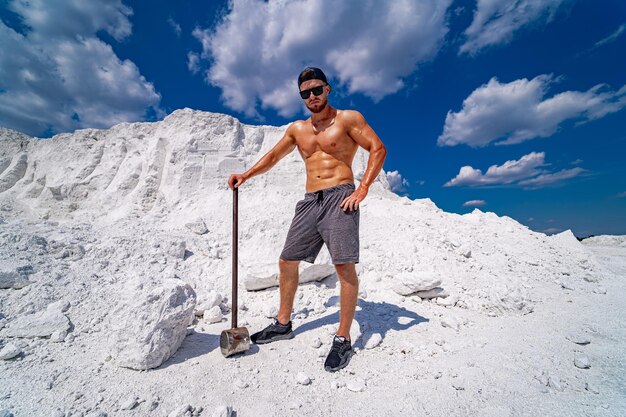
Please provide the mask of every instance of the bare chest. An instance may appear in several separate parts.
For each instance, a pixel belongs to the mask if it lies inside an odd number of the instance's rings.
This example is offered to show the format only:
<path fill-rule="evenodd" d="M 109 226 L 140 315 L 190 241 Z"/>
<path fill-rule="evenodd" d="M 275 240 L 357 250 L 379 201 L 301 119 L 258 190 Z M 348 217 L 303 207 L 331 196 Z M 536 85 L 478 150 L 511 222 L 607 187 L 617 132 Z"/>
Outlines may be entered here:
<path fill-rule="evenodd" d="M 311 127 L 296 138 L 296 142 L 299 150 L 303 157 L 307 158 L 319 151 L 335 156 L 339 156 L 346 153 L 350 153 L 357 145 L 349 136 L 345 130 L 338 124 L 328 127 L 322 131 L 317 132 Z"/>

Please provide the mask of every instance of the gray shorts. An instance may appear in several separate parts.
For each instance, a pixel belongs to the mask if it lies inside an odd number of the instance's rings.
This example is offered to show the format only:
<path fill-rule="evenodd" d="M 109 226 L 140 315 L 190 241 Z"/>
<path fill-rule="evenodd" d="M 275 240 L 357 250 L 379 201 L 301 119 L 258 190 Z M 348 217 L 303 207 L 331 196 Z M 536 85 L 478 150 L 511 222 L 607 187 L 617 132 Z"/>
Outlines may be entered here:
<path fill-rule="evenodd" d="M 331 256 L 333 264 L 359 263 L 359 210 L 349 211 L 344 212 L 339 204 L 354 192 L 355 188 L 354 184 L 348 183 L 310 193 L 306 193 L 304 199 L 297 203 L 294 218 L 291 224 L 281 256 L 285 260 L 303 260 L 310 263 L 314 262 L 321 249 L 322 245 L 325 243 Z"/>

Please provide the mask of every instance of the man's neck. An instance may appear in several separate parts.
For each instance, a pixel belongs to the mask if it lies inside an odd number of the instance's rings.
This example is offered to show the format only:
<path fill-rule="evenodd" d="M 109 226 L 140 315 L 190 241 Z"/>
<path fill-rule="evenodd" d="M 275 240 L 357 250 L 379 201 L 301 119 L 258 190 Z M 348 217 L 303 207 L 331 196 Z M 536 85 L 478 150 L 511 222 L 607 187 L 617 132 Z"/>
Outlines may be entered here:
<path fill-rule="evenodd" d="M 335 115 L 335 109 L 331 106 L 328 103 L 326 106 L 321 112 L 312 114 L 311 119 L 313 123 L 316 123 L 333 118 Z"/>

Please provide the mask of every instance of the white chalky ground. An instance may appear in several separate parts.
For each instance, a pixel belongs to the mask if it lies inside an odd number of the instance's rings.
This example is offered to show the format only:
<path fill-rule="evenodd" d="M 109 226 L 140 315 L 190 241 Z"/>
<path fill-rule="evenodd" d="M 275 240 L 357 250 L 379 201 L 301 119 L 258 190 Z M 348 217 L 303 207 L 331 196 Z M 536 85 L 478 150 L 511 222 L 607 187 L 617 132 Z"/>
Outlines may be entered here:
<path fill-rule="evenodd" d="M 622 359 L 626 343 L 626 238 L 602 236 L 579 243 L 569 231 L 551 237 L 532 231 L 512 219 L 477 210 L 464 216 L 443 212 L 427 199 L 412 200 L 392 194 L 382 172 L 361 207 L 360 299 L 351 336 L 358 351 L 347 368 L 331 375 L 321 368 L 337 325 L 339 285 L 324 250 L 313 268 L 303 262 L 302 282 L 294 307 L 295 339 L 251 348 L 246 355 L 225 359 L 219 349 L 219 333 L 229 327 L 232 194 L 226 187 L 227 175 L 247 169 L 279 139 L 284 128 L 242 125 L 233 117 L 184 109 L 175 112 L 159 123 L 120 124 L 109 130 L 82 130 L 43 141 L 0 128 L 0 416 L 239 416 L 536 416 L 626 416 L 626 367 Z M 296 151 L 268 173 L 247 182 L 240 191 L 240 323 L 253 332 L 268 324 L 278 305 L 276 264 L 296 203 L 304 191 L 304 165 Z M 366 165 L 367 153 L 359 153 L 353 166 L 358 181 Z"/>

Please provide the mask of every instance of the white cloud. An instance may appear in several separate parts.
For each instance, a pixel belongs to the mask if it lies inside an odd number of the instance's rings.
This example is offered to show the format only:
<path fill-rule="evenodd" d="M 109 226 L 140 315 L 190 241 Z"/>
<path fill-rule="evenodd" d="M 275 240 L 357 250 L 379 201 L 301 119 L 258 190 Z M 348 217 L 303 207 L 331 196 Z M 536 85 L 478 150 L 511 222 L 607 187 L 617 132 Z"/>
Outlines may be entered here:
<path fill-rule="evenodd" d="M 626 198 L 626 191 L 619 193 L 616 195 L 618 198 Z"/>
<path fill-rule="evenodd" d="M 178 37 L 180 37 L 182 30 L 181 26 L 170 16 L 167 21 L 168 23 L 172 28 Z"/>
<path fill-rule="evenodd" d="M 626 29 L 626 24 L 622 24 L 619 28 L 610 35 L 607 37 L 597 42 L 596 43 L 593 48 L 594 49 L 601 46 L 614 41 L 621 36 L 621 35 Z"/>
<path fill-rule="evenodd" d="M 0 84 L 5 89 L 0 94 L 0 124 L 33 135 L 38 135 L 50 130 L 54 132 L 65 131 L 83 127 L 109 127 L 116 123 L 143 119 L 147 109 L 151 107 L 158 112 L 160 97 L 151 83 L 147 82 L 133 62 L 119 59 L 110 46 L 95 36 L 97 31 L 104 30 L 120 41 L 131 33 L 131 25 L 128 16 L 133 12 L 119 1 L 92 2 L 32 1 L 14 1 L 8 6 L 20 15 L 28 28 L 25 33 L 20 33 L 0 22 Z"/>
<path fill-rule="evenodd" d="M 477 54 L 482 48 L 505 44 L 511 41 L 515 32 L 532 24 L 545 24 L 551 21 L 559 7 L 569 0 L 519 0 L 515 1 L 505 0 L 478 0 L 472 23 L 465 31 L 466 40 L 460 49 L 461 53 Z"/>
<path fill-rule="evenodd" d="M 188 70 L 194 74 L 200 71 L 200 58 L 199 54 L 192 52 L 188 52 L 187 56 L 188 60 L 187 61 Z"/>
<path fill-rule="evenodd" d="M 514 185 L 521 186 L 525 188 L 539 188 L 560 183 L 581 174 L 587 170 L 578 167 L 570 169 L 566 169 L 556 172 L 551 172 L 542 168 L 550 165 L 545 163 L 545 152 L 532 152 L 517 160 L 510 160 L 499 166 L 495 165 L 490 166 L 484 174 L 480 169 L 475 169 L 471 166 L 463 166 L 460 170 L 456 177 L 444 184 L 445 187 L 462 186 L 475 187 L 505 185 Z"/>
<path fill-rule="evenodd" d="M 496 144 L 515 144 L 538 137 L 549 137 L 557 131 L 560 124 L 567 120 L 590 121 L 621 110 L 626 106 L 626 85 L 616 92 L 608 90 L 607 85 L 599 84 L 584 92 L 574 91 L 567 91 L 545 98 L 549 86 L 557 81 L 552 75 L 541 75 L 529 80 L 525 78 L 508 83 L 500 83 L 495 77 L 475 90 L 464 100 L 462 109 L 456 113 L 449 111 L 446 117 L 443 132 L 439 137 L 437 143 L 441 146 L 454 146 L 460 144 L 466 144 L 472 147 L 482 147 L 499 140 Z"/>
<path fill-rule="evenodd" d="M 409 182 L 397 171 L 391 171 L 386 173 L 387 175 L 387 180 L 393 192 L 398 193 L 405 192 L 407 187 L 409 186 Z"/>
<path fill-rule="evenodd" d="M 563 231 L 565 229 L 553 227 L 552 228 L 548 228 L 542 231 L 544 233 L 550 235 L 559 233 Z"/>
<path fill-rule="evenodd" d="M 302 110 L 302 103 L 297 93 L 296 76 L 307 65 L 319 66 L 350 93 L 361 93 L 375 100 L 396 92 L 404 86 L 404 79 L 416 70 L 419 64 L 430 60 L 436 55 L 447 32 L 446 11 L 452 0 L 405 0 L 392 2 L 347 0 L 339 2 L 331 0 L 308 1 L 304 0 L 280 1 L 243 0 L 230 3 L 230 10 L 215 28 L 194 30 L 193 34 L 202 44 L 202 57 L 211 65 L 205 75 L 207 82 L 222 89 L 222 97 L 226 106 L 251 116 L 259 114 L 259 109 L 274 109 L 284 117 L 292 116 Z"/>
<path fill-rule="evenodd" d="M 484 200 L 470 200 L 463 203 L 464 208 L 465 207 L 480 207 L 486 205 L 486 201 Z"/>
<path fill-rule="evenodd" d="M 577 176 L 586 171 L 586 170 L 582 168 L 576 167 L 577 168 L 565 169 L 557 172 L 551 173 L 542 174 L 536 177 L 520 181 L 518 184 L 524 186 L 531 188 L 541 188 L 545 186 L 557 183 L 563 182 L 563 181 Z"/>

